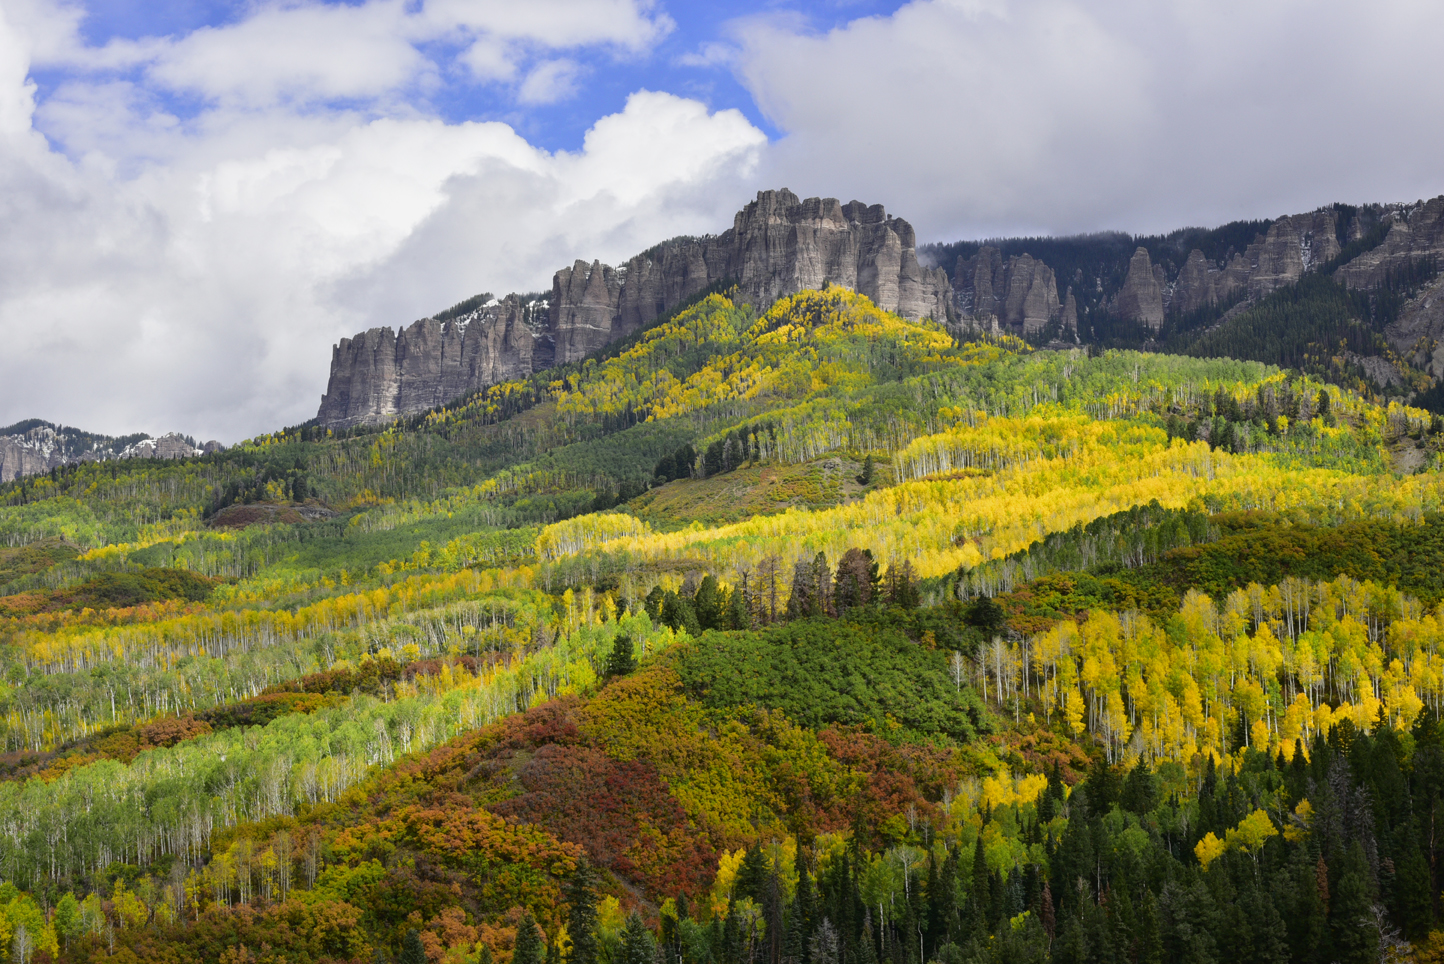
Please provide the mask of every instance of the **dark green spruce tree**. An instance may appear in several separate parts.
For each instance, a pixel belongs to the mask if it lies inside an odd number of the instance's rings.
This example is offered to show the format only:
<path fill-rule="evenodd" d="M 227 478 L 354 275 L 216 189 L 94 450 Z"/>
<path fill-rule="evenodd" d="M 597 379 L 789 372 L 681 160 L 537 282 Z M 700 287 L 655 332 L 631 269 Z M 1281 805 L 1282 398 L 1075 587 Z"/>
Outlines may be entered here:
<path fill-rule="evenodd" d="M 583 862 L 579 864 L 568 881 L 565 896 L 569 906 L 567 932 L 571 946 L 568 964 L 598 964 L 598 954 L 595 882 L 595 875 L 589 865 Z"/>

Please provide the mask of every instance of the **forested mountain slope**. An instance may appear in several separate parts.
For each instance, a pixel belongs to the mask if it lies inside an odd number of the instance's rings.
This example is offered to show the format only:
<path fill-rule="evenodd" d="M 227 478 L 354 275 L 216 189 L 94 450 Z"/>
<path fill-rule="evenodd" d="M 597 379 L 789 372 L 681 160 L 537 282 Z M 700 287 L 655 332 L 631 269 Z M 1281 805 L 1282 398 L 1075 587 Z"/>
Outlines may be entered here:
<path fill-rule="evenodd" d="M 580 361 L 503 383 L 384 429 L 293 428 L 193 460 L 83 464 L 0 486 L 0 877 L 0 936 L 16 960 L 475 962 L 854 964 L 1040 960 L 1363 961 L 1404 950 L 1437 955 L 1444 690 L 1444 487 L 1438 417 L 1262 363 L 1130 351 L 1036 351 L 1008 334 L 962 340 L 944 324 L 892 315 L 847 289 L 795 293 L 759 313 L 734 292 L 712 292 Z"/>
<path fill-rule="evenodd" d="M 944 269 L 952 281 L 961 327 L 994 328 L 1024 336 L 1036 344 L 1145 348 L 1150 351 L 1259 360 L 1308 373 L 1381 399 L 1398 398 L 1438 410 L 1436 381 L 1444 369 L 1433 357 L 1441 330 L 1439 264 L 1444 251 L 1444 198 L 1404 205 L 1331 205 L 1311 212 L 1264 221 L 1238 221 L 1213 229 L 1190 228 L 1155 237 L 1112 233 L 1060 238 L 1014 238 L 922 246 L 919 257 Z"/>

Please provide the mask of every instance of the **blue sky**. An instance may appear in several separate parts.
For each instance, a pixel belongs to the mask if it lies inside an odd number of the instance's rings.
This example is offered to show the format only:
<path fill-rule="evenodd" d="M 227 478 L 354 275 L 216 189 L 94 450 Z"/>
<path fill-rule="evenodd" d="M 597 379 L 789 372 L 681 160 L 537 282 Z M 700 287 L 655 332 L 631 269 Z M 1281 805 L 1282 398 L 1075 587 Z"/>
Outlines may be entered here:
<path fill-rule="evenodd" d="M 798 194 L 879 203 L 914 224 L 921 242 L 1116 229 L 1141 233 L 1302 212 L 1335 201 L 1410 201 L 1443 193 L 1444 117 L 1444 4 L 1418 0 L 910 0 L 687 3 L 665 0 L 250 0 L 0 0 L 0 355 L 0 425 L 35 416 L 116 434 L 173 430 L 228 441 L 311 417 L 325 388 L 332 344 L 366 327 L 403 325 L 478 292 L 537 291 L 574 259 L 617 263 L 669 236 L 722 231 L 758 190 L 787 186 Z"/>
<path fill-rule="evenodd" d="M 438 87 L 416 92 L 415 105 L 453 123 L 469 120 L 494 120 L 508 123 L 535 145 L 550 150 L 577 150 L 595 119 L 621 110 L 631 92 L 641 89 L 662 90 L 696 99 L 714 108 L 736 108 L 773 139 L 780 134 L 725 63 L 697 64 L 697 59 L 710 45 L 729 42 L 731 24 L 744 18 L 776 18 L 805 33 L 819 34 L 866 17 L 886 17 L 902 6 L 901 0 L 830 0 L 786 3 L 767 0 L 740 0 L 731 3 L 675 2 L 654 4 L 651 11 L 668 19 L 673 25 L 656 45 L 639 52 L 577 48 L 568 55 L 581 69 L 575 95 L 550 104 L 518 105 L 511 89 L 476 80 L 455 60 L 463 44 L 444 39 L 420 46 L 443 70 L 444 82 Z M 79 32 L 85 43 L 98 48 L 117 40 L 183 36 L 202 28 L 237 24 L 253 13 L 256 4 L 202 0 L 95 0 L 85 4 Z M 204 99 L 164 89 L 154 91 L 158 104 L 182 119 L 193 118 L 205 109 Z M 42 101 L 75 75 L 74 70 L 59 66 L 32 72 Z M 115 75 L 134 78 L 138 70 L 121 71 Z"/>

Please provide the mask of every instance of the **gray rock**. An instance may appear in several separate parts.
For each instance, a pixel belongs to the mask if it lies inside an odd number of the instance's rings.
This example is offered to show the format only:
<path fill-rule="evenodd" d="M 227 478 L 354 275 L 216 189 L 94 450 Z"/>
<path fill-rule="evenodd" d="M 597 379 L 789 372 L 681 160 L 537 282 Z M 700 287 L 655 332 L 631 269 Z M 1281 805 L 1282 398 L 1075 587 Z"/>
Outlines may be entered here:
<path fill-rule="evenodd" d="M 207 451 L 222 451 L 225 447 L 218 442 L 207 442 L 205 448 L 197 448 L 179 433 L 169 433 L 158 438 L 144 438 L 123 448 L 115 438 L 57 426 L 47 422 L 41 422 L 23 431 L 0 436 L 0 482 L 11 481 L 20 477 L 44 473 L 56 468 L 80 463 L 125 458 L 187 458 L 200 455 Z"/>
<path fill-rule="evenodd" d="M 0 436 L 0 482 L 7 482 L 25 476 L 44 473 L 65 463 L 65 458 L 53 428 L 41 426 L 19 434 Z"/>
<path fill-rule="evenodd" d="M 1156 330 L 1162 326 L 1164 317 L 1163 282 L 1151 262 L 1148 250 L 1139 246 L 1131 259 L 1125 282 L 1116 299 L 1116 309 L 1121 317 L 1143 323 Z"/>
<path fill-rule="evenodd" d="M 380 327 L 343 340 L 334 348 L 328 388 L 317 415 L 320 423 L 332 427 L 381 423 L 402 414 L 424 411 L 480 388 L 585 357 L 640 328 L 713 284 L 735 282 L 741 299 L 763 309 L 781 297 L 831 284 L 860 291 L 883 308 L 909 318 L 947 320 L 952 297 L 945 271 L 918 263 L 915 233 L 906 221 L 888 216 L 881 206 L 818 198 L 803 200 L 786 190 L 763 192 L 735 216 L 732 228 L 717 236 L 673 239 L 634 257 L 620 268 L 580 261 L 555 273 L 544 327 L 524 324 L 525 309 L 515 295 L 457 320 L 421 319 L 399 333 Z"/>
<path fill-rule="evenodd" d="M 330 384 L 317 417 L 331 428 L 384 422 L 400 413 L 424 411 L 439 406 L 477 387 L 531 374 L 536 356 L 551 357 L 551 343 L 526 325 L 527 306 L 515 294 L 459 317 L 441 321 L 431 318 L 418 320 L 397 335 L 389 328 L 376 328 L 340 342 L 333 350 Z"/>
<path fill-rule="evenodd" d="M 1406 361 L 1436 378 L 1444 377 L 1444 277 L 1440 277 L 1428 285 L 1404 306 L 1397 320 L 1387 326 L 1384 333 L 1391 346 Z"/>
<path fill-rule="evenodd" d="M 1298 281 L 1304 273 L 1336 257 L 1340 250 L 1337 239 L 1337 217 L 1333 209 L 1324 209 L 1307 214 L 1282 217 L 1272 223 L 1263 238 L 1249 245 L 1242 259 L 1248 270 L 1247 286 L 1251 297 L 1258 297 Z"/>
<path fill-rule="evenodd" d="M 1005 263 L 996 249 L 986 245 L 972 258 L 960 258 L 954 273 L 954 297 L 958 313 L 973 320 L 974 325 L 1031 337 L 1053 320 L 1066 321 L 1064 309 L 1059 300 L 1055 275 L 1050 267 L 1027 254 L 1011 257 Z M 1072 323 L 1076 329 L 1076 300 L 1073 304 Z"/>
<path fill-rule="evenodd" d="M 177 433 L 168 433 L 157 438 L 144 439 L 128 446 L 115 456 L 121 459 L 140 458 L 163 459 L 174 459 L 195 457 L 204 454 L 203 450 L 192 445 L 182 436 Z"/>
<path fill-rule="evenodd" d="M 1409 262 L 1427 258 L 1444 259 L 1444 195 L 1392 213 L 1393 223 L 1383 243 L 1342 266 L 1335 275 L 1348 286 L 1358 288 L 1380 285 L 1390 272 Z"/>

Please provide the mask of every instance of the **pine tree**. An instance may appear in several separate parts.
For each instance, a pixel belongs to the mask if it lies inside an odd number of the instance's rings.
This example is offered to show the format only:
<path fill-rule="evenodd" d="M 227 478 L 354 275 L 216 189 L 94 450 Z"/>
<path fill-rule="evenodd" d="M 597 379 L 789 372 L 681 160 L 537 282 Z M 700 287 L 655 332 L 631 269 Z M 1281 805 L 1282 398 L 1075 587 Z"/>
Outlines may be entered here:
<path fill-rule="evenodd" d="M 734 901 L 723 924 L 720 956 L 722 964 L 743 964 L 745 936 L 741 919 Z"/>
<path fill-rule="evenodd" d="M 1124 810 L 1141 815 L 1152 812 L 1158 804 L 1157 783 L 1146 761 L 1141 758 L 1125 780 L 1119 803 Z"/>
<path fill-rule="evenodd" d="M 748 630 L 752 628 L 752 603 L 744 575 L 741 585 L 734 589 L 728 596 L 728 602 L 725 618 L 726 628 L 733 630 Z"/>
<path fill-rule="evenodd" d="M 1419 843 L 1413 824 L 1409 822 L 1401 831 L 1403 853 L 1396 862 L 1396 875 L 1393 890 L 1395 897 L 1394 918 L 1399 924 L 1404 937 L 1411 941 L 1421 941 L 1429 934 L 1433 921 L 1433 913 L 1429 867 Z"/>
<path fill-rule="evenodd" d="M 1333 947 L 1339 964 L 1371 964 L 1377 959 L 1378 935 L 1375 929 L 1367 876 L 1368 865 L 1361 845 L 1355 840 L 1344 859 L 1344 864 L 1330 900 L 1329 914 Z"/>
<path fill-rule="evenodd" d="M 771 869 L 766 855 L 759 844 L 755 844 L 747 850 L 737 871 L 733 892 L 735 898 L 749 898 L 760 904 L 765 898 L 766 888 Z"/>
<path fill-rule="evenodd" d="M 862 931 L 858 949 L 857 964 L 877 964 L 876 939 L 872 922 L 871 910 L 866 910 L 864 914 Z"/>
<path fill-rule="evenodd" d="M 834 615 L 832 600 L 833 573 L 824 552 L 819 552 L 814 558 L 811 569 L 811 596 L 809 600 L 808 616 L 827 616 Z"/>
<path fill-rule="evenodd" d="M 595 874 L 586 863 L 580 863 L 569 879 L 565 895 L 569 905 L 567 931 L 571 946 L 568 964 L 598 964 L 598 944 L 596 934 L 597 919 L 596 914 Z"/>
<path fill-rule="evenodd" d="M 654 623 L 661 619 L 665 593 L 660 586 L 654 586 L 645 598 L 644 603 L 644 610 Z"/>
<path fill-rule="evenodd" d="M 975 921 L 985 925 L 991 922 L 992 916 L 990 881 L 990 875 L 983 846 L 982 835 L 978 835 L 975 846 L 971 871 L 971 884 L 969 890 L 969 895 Z"/>
<path fill-rule="evenodd" d="M 513 964 L 545 964 L 546 952 L 539 930 L 533 917 L 529 911 L 524 913 L 518 925 L 512 960 Z M 424 954 L 420 961 L 424 964 L 425 960 Z M 402 964 L 412 964 L 412 962 L 402 962 Z"/>
<path fill-rule="evenodd" d="M 613 964 L 655 964 L 656 949 L 652 933 L 645 925 L 637 912 L 633 911 L 628 917 L 622 931 L 620 952 Z"/>
<path fill-rule="evenodd" d="M 795 563 L 790 592 L 786 608 L 786 615 L 789 620 L 801 619 L 811 615 L 814 608 L 813 598 L 814 592 L 811 565 L 805 561 L 801 560 Z"/>
<path fill-rule="evenodd" d="M 397 959 L 397 964 L 427 964 L 426 953 L 417 930 L 413 928 L 407 931 L 403 939 L 401 951 Z M 541 964 L 540 960 L 535 964 Z"/>
<path fill-rule="evenodd" d="M 1162 964 L 1164 952 L 1158 917 L 1157 906 L 1154 896 L 1151 892 L 1146 892 L 1138 915 L 1137 942 L 1137 964 Z"/>
<path fill-rule="evenodd" d="M 806 964 L 809 960 L 809 945 L 814 927 L 817 911 L 812 878 L 800 846 L 795 855 L 795 871 L 797 877 L 791 919 L 796 927 L 798 942 L 798 952 L 797 961 L 801 964 Z"/>
<path fill-rule="evenodd" d="M 636 668 L 637 664 L 634 654 L 632 640 L 628 634 L 619 634 L 614 638 L 613 647 L 606 664 L 605 675 L 609 678 L 630 675 Z"/>
<path fill-rule="evenodd" d="M 704 631 L 721 628 L 724 601 L 715 576 L 708 574 L 700 583 L 693 600 L 693 608 L 700 626 Z"/>

